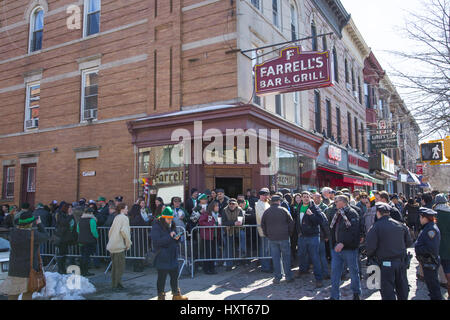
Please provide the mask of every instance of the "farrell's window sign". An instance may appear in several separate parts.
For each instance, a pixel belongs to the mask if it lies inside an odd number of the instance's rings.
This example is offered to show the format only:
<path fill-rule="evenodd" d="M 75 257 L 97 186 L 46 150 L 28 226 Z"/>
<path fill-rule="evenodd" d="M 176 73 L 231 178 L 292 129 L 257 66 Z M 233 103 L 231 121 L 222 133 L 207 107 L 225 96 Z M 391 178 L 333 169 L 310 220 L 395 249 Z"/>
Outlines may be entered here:
<path fill-rule="evenodd" d="M 341 149 L 338 148 L 330 145 L 328 148 L 328 159 L 330 163 L 336 164 L 340 162 L 342 158 L 341 153 Z"/>
<path fill-rule="evenodd" d="M 330 70 L 330 65 L 329 52 L 301 52 L 300 47 L 289 47 L 281 51 L 281 56 L 263 63 L 255 66 L 255 91 L 257 95 L 263 95 L 273 93 L 284 93 L 311 89 L 332 86 L 332 82 Z"/>

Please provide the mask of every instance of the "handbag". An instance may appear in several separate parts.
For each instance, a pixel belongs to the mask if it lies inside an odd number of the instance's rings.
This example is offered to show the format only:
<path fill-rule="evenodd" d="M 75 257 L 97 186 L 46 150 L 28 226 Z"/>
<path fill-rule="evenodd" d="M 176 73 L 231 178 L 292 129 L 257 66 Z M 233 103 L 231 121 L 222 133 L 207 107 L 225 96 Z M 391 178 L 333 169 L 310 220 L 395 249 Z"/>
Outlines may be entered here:
<path fill-rule="evenodd" d="M 31 230 L 31 236 L 30 259 L 30 270 L 28 282 L 28 293 L 39 292 L 43 288 L 46 286 L 46 282 L 44 273 L 43 272 L 41 256 L 38 250 L 39 266 L 39 271 L 35 271 L 33 267 L 34 236 L 34 232 L 35 231 Z"/>

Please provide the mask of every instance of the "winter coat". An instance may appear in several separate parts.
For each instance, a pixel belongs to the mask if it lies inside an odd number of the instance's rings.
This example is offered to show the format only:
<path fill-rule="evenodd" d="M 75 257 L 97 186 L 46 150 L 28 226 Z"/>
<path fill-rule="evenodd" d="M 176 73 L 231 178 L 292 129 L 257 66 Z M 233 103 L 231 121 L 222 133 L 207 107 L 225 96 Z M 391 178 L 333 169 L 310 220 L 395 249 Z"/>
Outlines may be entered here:
<path fill-rule="evenodd" d="M 262 229 L 260 226 L 263 215 L 265 212 L 270 206 L 271 205 L 267 202 L 264 202 L 260 200 L 259 199 L 255 206 L 256 216 L 256 222 L 258 226 L 257 229 L 260 237 L 265 237 Z"/>
<path fill-rule="evenodd" d="M 199 226 L 215 226 L 216 224 L 214 217 L 206 212 L 203 212 L 200 217 L 199 222 Z M 214 228 L 201 228 L 200 231 L 200 238 L 204 240 L 214 240 L 214 236 L 216 229 Z"/>
<path fill-rule="evenodd" d="M 112 213 L 114 214 L 108 214 L 108 215 L 104 224 L 103 223 L 103 227 L 111 227 L 116 216 L 116 213 Z"/>
<path fill-rule="evenodd" d="M 75 228 L 75 220 L 73 216 L 63 212 L 58 212 L 56 215 L 56 221 L 55 240 L 55 244 L 58 245 L 69 244 L 76 241 L 76 235 L 74 234 Z"/>
<path fill-rule="evenodd" d="M 417 204 L 413 205 L 408 204 L 404 207 L 403 212 L 403 216 L 406 217 L 406 222 L 408 226 L 412 228 L 414 225 L 416 228 L 420 228 L 420 217 L 418 213 L 418 211 L 420 207 L 420 205 L 416 203 Z"/>
<path fill-rule="evenodd" d="M 176 227 L 173 222 L 169 228 L 164 226 L 162 220 L 156 220 L 152 227 L 151 236 L 153 244 L 154 252 L 158 253 L 155 259 L 154 264 L 156 269 L 161 270 L 173 270 L 178 268 L 178 261 L 177 245 L 179 241 L 173 239 L 170 235 L 171 231 L 176 232 Z"/>
<path fill-rule="evenodd" d="M 373 225 L 375 221 L 376 213 L 376 207 L 374 206 L 370 208 L 369 208 L 367 212 L 364 215 L 362 219 L 361 223 L 363 226 L 364 230 L 364 234 L 367 234 Z"/>
<path fill-rule="evenodd" d="M 153 217 L 148 209 L 146 207 L 146 211 L 149 215 L 149 220 L 147 223 L 145 220 L 142 216 L 141 212 L 141 208 L 140 205 L 134 204 L 130 210 L 128 214 L 131 226 L 149 226 L 151 225 L 153 221 Z"/>
<path fill-rule="evenodd" d="M 247 202 L 246 206 L 243 210 L 244 216 L 245 225 L 256 225 L 256 214 L 254 209 L 250 206 L 248 202 Z"/>
<path fill-rule="evenodd" d="M 450 260 L 450 206 L 443 204 L 439 204 L 435 206 L 434 210 L 437 211 L 437 225 L 440 231 L 441 237 L 440 246 L 440 250 L 439 252 L 441 259 Z"/>
<path fill-rule="evenodd" d="M 52 223 L 52 218 L 50 212 L 46 210 L 43 208 L 38 208 L 40 209 L 36 209 L 33 213 L 33 216 L 38 217 L 40 217 L 42 223 L 45 228 L 50 227 Z"/>
<path fill-rule="evenodd" d="M 108 235 L 109 239 L 106 249 L 111 253 L 119 253 L 128 250 L 131 246 L 130 224 L 127 216 L 123 214 L 118 214 L 115 218 L 113 223 L 109 231 Z"/>
<path fill-rule="evenodd" d="M 96 220 L 93 214 L 89 214 L 85 213 L 80 218 L 80 220 L 77 226 L 78 238 L 78 243 L 82 245 L 89 244 L 96 244 L 98 237 L 98 233 L 97 229 Z"/>
<path fill-rule="evenodd" d="M 185 230 L 186 230 L 187 216 L 188 216 L 185 209 L 181 207 L 177 208 L 171 207 L 174 213 L 174 216 L 173 221 L 176 225 L 177 227 L 181 227 Z"/>
<path fill-rule="evenodd" d="M 239 232 L 240 228 L 239 227 L 235 227 L 235 222 L 239 220 L 238 219 L 239 216 L 244 217 L 243 210 L 239 207 L 237 205 L 234 211 L 231 211 L 230 209 L 229 206 L 225 207 L 222 216 L 222 225 L 227 227 L 226 229 L 228 237 L 233 235 L 233 232 L 236 236 Z M 245 223 L 245 219 L 243 219 L 242 224 L 243 226 Z"/>
<path fill-rule="evenodd" d="M 344 213 L 351 224 L 349 227 L 347 227 L 342 217 L 338 218 L 335 224 L 331 229 L 331 242 L 333 250 L 338 243 L 343 243 L 344 246 L 343 250 L 354 250 L 359 248 L 360 240 L 360 226 L 359 215 L 354 209 L 349 206 L 344 208 Z M 336 210 L 330 220 L 330 224 L 331 223 L 335 214 L 338 214 L 337 210 Z"/>
<path fill-rule="evenodd" d="M 191 215 L 193 210 L 196 205 L 196 203 L 199 201 L 194 202 L 194 199 L 190 197 L 186 200 L 185 206 L 186 212 L 190 215 Z"/>
<path fill-rule="evenodd" d="M 28 278 L 30 271 L 30 257 L 31 235 L 31 229 L 24 229 L 15 227 L 11 230 L 9 239 L 11 247 L 10 254 L 8 275 L 14 277 Z M 38 256 L 40 244 L 48 240 L 49 237 L 42 223 L 32 229 L 34 233 L 33 265 L 34 271 L 39 271 L 40 262 Z"/>
<path fill-rule="evenodd" d="M 326 239 L 328 239 L 329 240 L 331 236 L 330 231 L 329 222 L 324 212 L 321 211 L 320 213 L 322 217 L 320 227 L 320 240 L 323 241 Z"/>
<path fill-rule="evenodd" d="M 264 234 L 269 240 L 274 241 L 278 241 L 289 240 L 290 236 L 293 234 L 295 225 L 289 212 L 284 208 L 273 203 L 264 213 L 262 217 L 261 226 L 263 230 Z"/>
<path fill-rule="evenodd" d="M 300 203 L 297 208 L 297 217 L 296 230 L 299 236 L 312 237 L 319 236 L 320 232 L 320 226 L 322 222 L 322 217 L 321 212 L 318 206 L 311 200 L 308 205 L 308 209 L 314 214 L 310 215 L 304 213 L 302 221 L 300 223 L 300 218 L 301 214 L 300 212 L 303 202 Z"/>

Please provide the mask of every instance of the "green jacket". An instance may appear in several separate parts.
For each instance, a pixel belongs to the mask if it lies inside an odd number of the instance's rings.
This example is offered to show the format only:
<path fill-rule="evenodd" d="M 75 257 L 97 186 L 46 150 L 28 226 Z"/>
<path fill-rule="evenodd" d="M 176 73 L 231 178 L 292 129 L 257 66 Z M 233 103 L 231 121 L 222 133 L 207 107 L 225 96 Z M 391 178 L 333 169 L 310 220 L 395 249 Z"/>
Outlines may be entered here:
<path fill-rule="evenodd" d="M 440 204 L 436 206 L 434 210 L 438 213 L 437 216 L 437 225 L 440 231 L 441 237 L 439 254 L 441 259 L 450 260 L 450 207 L 444 204 Z"/>

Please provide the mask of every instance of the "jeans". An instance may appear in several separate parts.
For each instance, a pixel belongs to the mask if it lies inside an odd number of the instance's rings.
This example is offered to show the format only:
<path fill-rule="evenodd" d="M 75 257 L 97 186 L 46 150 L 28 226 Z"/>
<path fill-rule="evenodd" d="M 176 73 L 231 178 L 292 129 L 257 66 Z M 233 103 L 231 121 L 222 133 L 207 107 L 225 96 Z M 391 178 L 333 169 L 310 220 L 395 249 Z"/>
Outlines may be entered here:
<path fill-rule="evenodd" d="M 247 253 L 246 242 L 246 230 L 245 228 L 241 230 L 240 231 L 239 236 L 240 244 L 239 249 L 240 247 L 240 256 L 245 257 Z"/>
<path fill-rule="evenodd" d="M 269 240 L 267 237 L 263 237 L 259 236 L 258 253 L 259 257 L 269 257 L 270 255 L 269 244 Z M 272 272 L 271 259 L 260 259 L 261 267 L 261 271 L 268 272 Z"/>
<path fill-rule="evenodd" d="M 172 270 L 165 270 L 159 269 L 157 270 L 158 274 L 157 283 L 157 290 L 158 294 L 166 292 L 165 291 L 165 286 L 167 275 L 170 275 L 170 284 L 172 292 L 172 294 L 177 294 L 178 290 L 178 269 L 176 268 Z"/>
<path fill-rule="evenodd" d="M 322 273 L 319 255 L 320 237 L 318 236 L 308 237 L 300 236 L 298 239 L 298 246 L 299 268 L 299 272 L 306 272 L 309 267 L 309 260 L 310 258 L 313 265 L 314 270 L 314 274 L 316 281 L 322 281 Z"/>
<path fill-rule="evenodd" d="M 331 251 L 332 258 L 331 265 L 331 281 L 332 285 L 331 294 L 331 298 L 339 301 L 340 293 L 339 291 L 341 278 L 343 270 L 345 264 L 347 265 L 350 271 L 351 283 L 351 287 L 354 294 L 361 295 L 361 287 L 359 274 L 358 259 L 358 249 L 350 250 L 343 250 L 338 253 L 333 248 Z"/>
<path fill-rule="evenodd" d="M 321 266 L 322 276 L 323 278 L 328 277 L 329 277 L 328 262 L 326 254 L 326 248 L 327 244 L 323 239 L 321 242 L 320 240 L 319 253 L 319 257 Z"/>
<path fill-rule="evenodd" d="M 80 245 L 81 257 L 81 267 L 81 271 L 82 275 L 83 275 L 88 272 L 89 263 L 91 255 L 95 254 L 96 250 L 96 243 L 92 244 L 88 244 Z"/>
<path fill-rule="evenodd" d="M 234 243 L 235 237 L 232 235 L 230 236 L 226 234 L 224 234 L 223 241 L 223 257 L 226 258 L 234 258 Z M 233 266 L 234 262 L 233 260 L 226 260 L 225 262 L 225 266 L 228 267 L 229 267 Z"/>
<path fill-rule="evenodd" d="M 281 271 L 281 260 L 282 258 L 283 267 L 286 279 L 286 280 L 290 280 L 294 277 L 290 267 L 290 245 L 289 240 L 273 241 L 269 239 L 269 243 L 273 262 L 274 268 L 274 274 L 276 279 L 281 280 L 282 276 Z"/>

